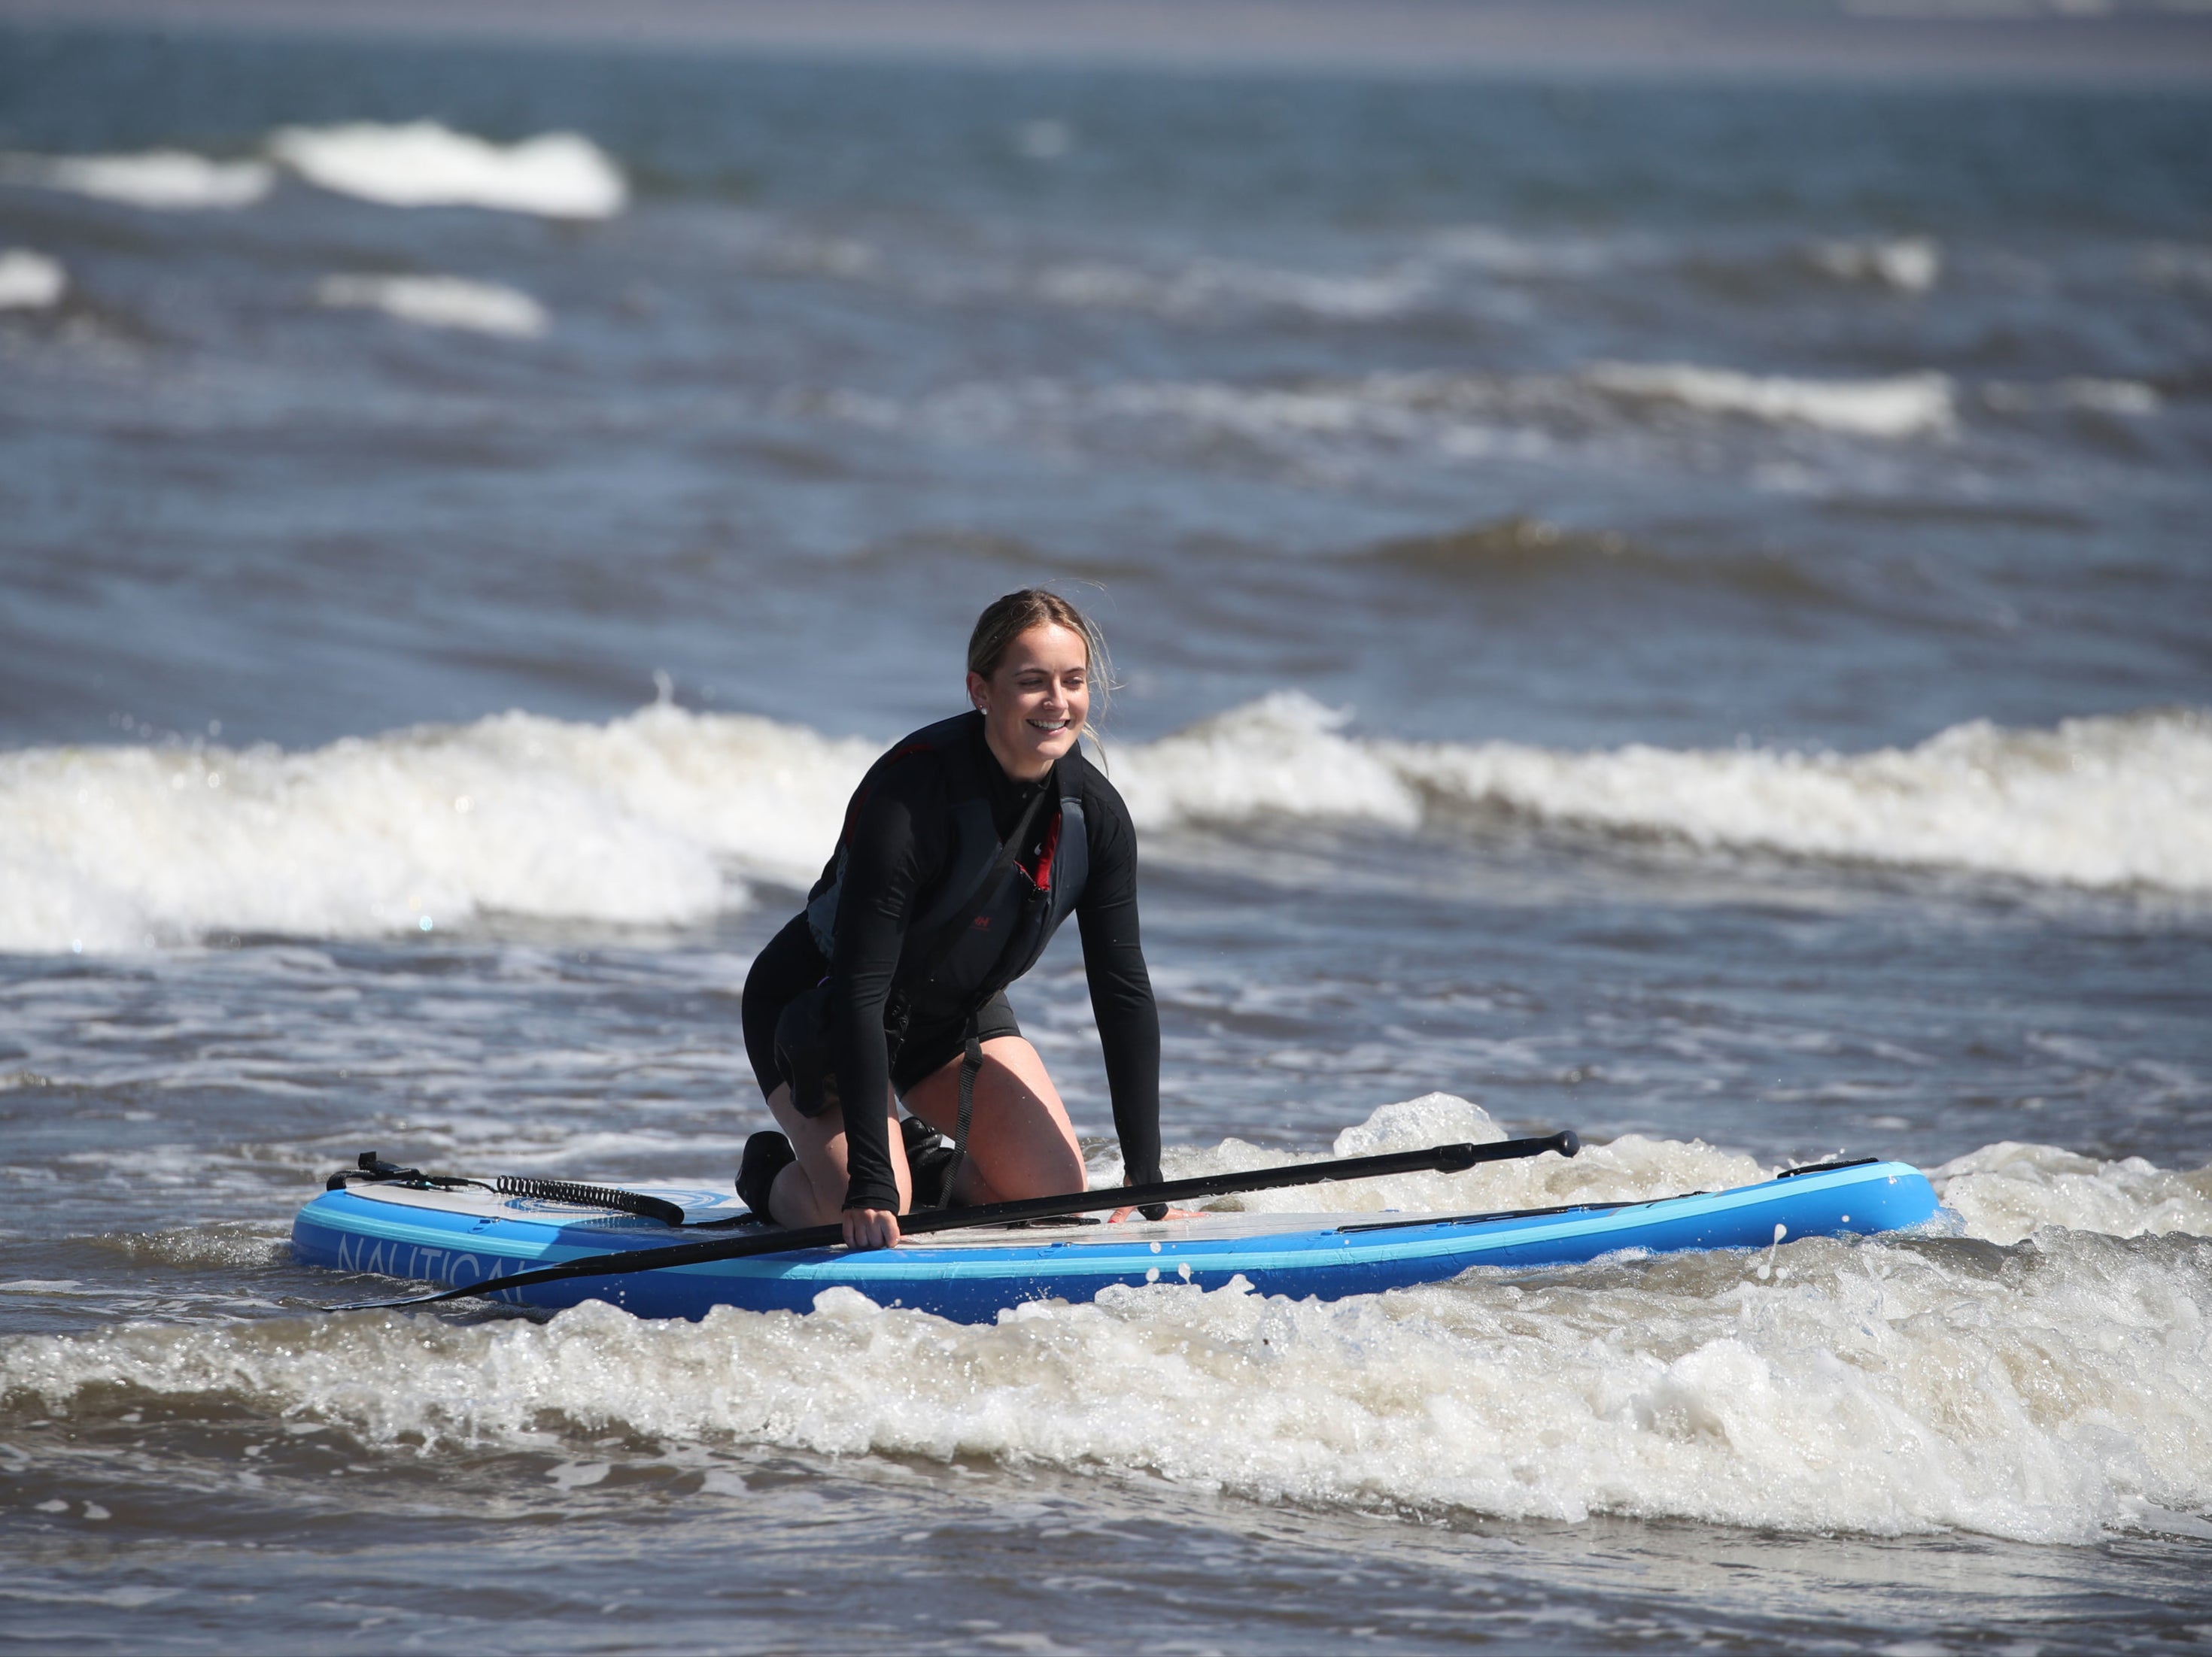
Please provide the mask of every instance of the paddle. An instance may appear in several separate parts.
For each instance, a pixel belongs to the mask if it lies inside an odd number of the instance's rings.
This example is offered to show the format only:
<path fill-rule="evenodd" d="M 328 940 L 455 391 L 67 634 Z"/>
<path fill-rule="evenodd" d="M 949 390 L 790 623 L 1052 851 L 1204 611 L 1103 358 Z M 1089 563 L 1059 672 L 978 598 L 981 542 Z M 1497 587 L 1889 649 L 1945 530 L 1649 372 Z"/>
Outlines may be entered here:
<path fill-rule="evenodd" d="M 1572 1158 L 1581 1147 L 1571 1129 L 1546 1136 L 1485 1144 L 1460 1143 L 1395 1153 L 952 1209 L 928 1211 L 900 1217 L 903 1235 L 1010 1224 L 1069 1216 L 1096 1210 L 1171 1204 L 1195 1199 L 1421 1171 L 1460 1172 L 1481 1162 L 1531 1157 L 1552 1151 Z M 827 1248 L 843 1242 L 842 1224 L 830 1224 L 653 1248 L 611 1251 L 416 1296 L 331 1306 L 327 1311 L 393 1309 L 495 1293 L 567 1278 L 656 1270 L 757 1255 Z"/>

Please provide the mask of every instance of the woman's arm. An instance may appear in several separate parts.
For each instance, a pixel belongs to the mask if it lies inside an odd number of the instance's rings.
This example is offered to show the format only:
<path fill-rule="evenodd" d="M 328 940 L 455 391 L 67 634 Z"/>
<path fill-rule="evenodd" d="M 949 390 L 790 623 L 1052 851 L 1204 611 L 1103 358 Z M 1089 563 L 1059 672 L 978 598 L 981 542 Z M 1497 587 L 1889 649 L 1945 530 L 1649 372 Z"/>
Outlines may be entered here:
<path fill-rule="evenodd" d="M 1158 1011 L 1142 952 L 1138 908 L 1135 831 L 1119 795 L 1100 779 L 1085 792 L 1090 866 L 1077 913 L 1093 1011 L 1099 1029 L 1114 1116 L 1127 1176 L 1133 1183 L 1157 1182 L 1160 1178 L 1159 1080 L 1160 1042 Z"/>
<path fill-rule="evenodd" d="M 890 1061 L 884 1027 L 885 1007 L 903 943 L 908 912 L 921 875 L 922 852 L 916 841 L 917 813 L 913 777 L 899 775 L 902 767 L 885 772 L 857 816 L 845 862 L 830 966 L 828 1017 L 830 1055 L 843 1108 L 848 1181 L 843 1208 L 898 1212 L 900 1204 L 886 1128 Z"/>

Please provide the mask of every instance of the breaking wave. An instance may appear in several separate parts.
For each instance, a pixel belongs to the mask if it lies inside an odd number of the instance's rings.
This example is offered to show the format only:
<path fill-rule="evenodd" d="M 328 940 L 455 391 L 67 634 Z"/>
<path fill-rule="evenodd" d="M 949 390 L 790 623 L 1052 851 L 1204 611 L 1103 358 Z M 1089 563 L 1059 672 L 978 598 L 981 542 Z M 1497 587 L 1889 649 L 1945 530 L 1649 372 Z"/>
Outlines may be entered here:
<path fill-rule="evenodd" d="M 1921 294 L 1933 289 L 1941 277 L 1943 263 L 1941 246 L 1933 238 L 1915 236 L 1893 239 L 1844 240 L 1820 241 L 1807 249 L 1807 258 L 1814 267 L 1839 281 L 1883 285 L 1905 293 Z"/>
<path fill-rule="evenodd" d="M 284 126 L 269 135 L 267 155 L 320 189 L 389 206 L 467 206 L 562 219 L 603 219 L 621 213 L 628 201 L 629 185 L 621 167 L 592 140 L 572 132 L 550 132 L 505 146 L 425 119 L 404 124 L 352 123 L 321 127 Z M 278 175 L 270 159 L 216 160 L 186 150 L 167 149 L 136 154 L 48 156 L 23 155 L 0 156 L 0 179 L 155 210 L 234 209 L 252 205 L 268 196 Z"/>
<path fill-rule="evenodd" d="M 534 337 L 545 333 L 550 321 L 544 306 L 530 294 L 507 286 L 450 276 L 337 275 L 325 278 L 315 289 L 318 302 L 327 307 L 370 309 L 422 326 L 474 331 L 513 337 Z"/>
<path fill-rule="evenodd" d="M 2212 1241 L 2149 1235 L 2048 1229 L 2010 1247 L 1968 1235 L 1802 1241 L 1771 1249 L 1613 1259 L 1538 1272 L 1474 1271 L 1450 1284 L 1327 1303 L 1172 1285 L 1109 1291 L 1095 1304 L 1030 1303 L 979 1327 L 874 1306 L 850 1289 L 827 1291 L 809 1316 L 719 1311 L 700 1324 L 645 1321 L 595 1302 L 538 1323 L 459 1324 L 386 1314 L 182 1326 L 145 1323 L 0 1341 L 0 1422 L 53 1413 L 131 1421 L 154 1399 L 167 1420 L 258 1418 L 293 1433 L 336 1428 L 374 1454 L 414 1459 L 463 1446 L 582 1458 L 579 1483 L 606 1477 L 611 1433 L 642 1441 L 611 1452 L 656 1459 L 678 1447 L 763 1444 L 828 1454 L 982 1459 L 1096 1476 L 1152 1478 L 1266 1502 L 1396 1513 L 1462 1512 L 1576 1521 L 1594 1513 L 1887 1535 L 1954 1528 L 2039 1543 L 2090 1544 L 2120 1528 L 2203 1534 L 2212 1499 L 2212 1375 L 2202 1361 L 2212 1316 Z M 1354 1205 L 1650 1195 L 1763 1171 L 1705 1145 L 1627 1138 L 1569 1162 L 1509 1165 L 1346 1192 Z M 1476 1105 L 1437 1094 L 1388 1108 L 1338 1138 L 1340 1154 L 1498 1132 Z M 1178 1168 L 1245 1165 L 1261 1153 L 1234 1143 L 1180 1155 Z"/>
<path fill-rule="evenodd" d="M 310 752 L 175 746 L 25 750 L 0 756 L 0 948 L 18 951 L 135 949 L 236 931 L 351 936 L 448 926 L 486 911 L 618 923 L 683 924 L 745 902 L 747 877 L 804 884 L 827 854 L 848 792 L 878 747 L 744 715 L 708 715 L 659 704 L 602 726 L 512 713 L 465 725 L 347 739 Z M 1148 744 L 1115 744 L 1112 773 L 1141 828 L 1245 822 L 1274 815 L 1480 835 L 1482 811 L 1708 848 L 1946 869 L 2085 887 L 2212 892 L 2212 717 L 2187 709 L 2067 721 L 2047 731 L 1963 724 L 1913 747 L 1850 755 L 1758 749 L 1565 751 L 1513 744 L 1404 743 L 1347 735 L 1342 715 L 1285 691 Z"/>
<path fill-rule="evenodd" d="M 2212 717 L 2186 710 L 2069 720 L 2051 731 L 2008 731 L 1979 720 L 1954 727 L 1913 748 L 1850 755 L 1758 749 L 1679 751 L 1641 745 L 1578 753 L 1510 744 L 1407 744 L 1345 736 L 1340 717 L 1298 693 L 1279 693 L 1140 749 L 1117 749 L 1117 778 L 1140 824 L 1158 827 L 1180 819 L 1236 819 L 1263 811 L 1354 817 L 1410 829 L 1443 811 L 1494 807 L 1544 821 L 1680 840 L 1699 847 L 1935 867 L 2092 887 L 2150 886 L 2212 892 Z"/>
<path fill-rule="evenodd" d="M 22 248 L 0 251 L 0 310 L 41 310 L 55 307 L 66 293 L 68 283 L 66 270 L 58 260 Z"/>
<path fill-rule="evenodd" d="M 1891 439 L 1948 433 L 1955 425 L 1954 388 L 1948 376 L 1928 372 L 1876 379 L 1832 380 L 1751 375 L 1730 370 L 1682 364 L 1600 364 L 1585 372 L 1585 381 L 1602 392 L 1625 398 L 1675 404 L 1699 412 L 1735 416 L 1771 422 L 1802 424 L 1854 436 Z"/>
<path fill-rule="evenodd" d="M 275 168 L 259 161 L 217 161 L 185 150 L 163 149 L 136 154 L 65 156 L 15 155 L 0 160 L 0 178 L 152 210 L 167 211 L 234 209 L 251 205 L 266 197 L 275 180 Z"/>
<path fill-rule="evenodd" d="M 1777 441 L 1825 440 L 1889 445 L 1947 439 L 1960 429 L 1961 389 L 1948 374 L 1930 371 L 1873 379 L 1832 379 L 1761 375 L 1698 365 L 1596 362 L 1576 373 L 1504 376 L 1425 369 L 1266 382 L 1133 380 L 1082 386 L 1045 379 L 955 383 L 905 400 L 848 388 L 790 390 L 779 399 L 793 412 L 971 445 L 981 440 L 1127 443 L 1187 458 L 1194 437 L 1292 462 L 1320 475 L 1338 475 L 1369 455 L 1433 452 L 1459 460 L 1540 458 L 1581 442 L 1678 438 L 1714 421 L 1743 422 L 1773 432 Z M 1985 406 L 2001 410 L 2024 398 L 2104 408 L 2122 398 L 2134 413 L 2154 410 L 2138 394 L 2065 382 L 2057 386 L 2001 386 Z"/>
<path fill-rule="evenodd" d="M 695 920 L 744 901 L 743 873 L 803 880 L 825 855 L 849 790 L 875 749 L 743 716 L 699 716 L 658 705 L 603 726 L 507 713 L 465 726 L 351 739 L 297 755 L 267 748 L 30 750 L 0 757 L 0 944 L 9 950 L 131 949 L 237 930 L 339 936 L 432 929 L 483 911 L 644 924 Z"/>
<path fill-rule="evenodd" d="M 1177 317 L 1193 316 L 1235 305 L 1281 308 L 1338 321 L 1370 321 L 1396 317 L 1415 308 L 1431 295 L 1434 284 L 1425 271 L 1410 265 L 1376 272 L 1327 273 L 1283 270 L 1225 260 L 1199 260 L 1164 274 L 1096 261 L 1054 265 L 1037 274 L 1032 290 L 1046 301 L 1076 307 L 1141 309 Z"/>
<path fill-rule="evenodd" d="M 281 128 L 269 139 L 270 152 L 311 183 L 329 191 L 391 206 L 460 205 L 568 219 L 601 219 L 618 214 L 627 203 L 628 185 L 621 169 L 590 139 L 571 132 L 548 133 L 506 147 L 427 120 L 402 124 L 358 123 L 318 128 Z"/>

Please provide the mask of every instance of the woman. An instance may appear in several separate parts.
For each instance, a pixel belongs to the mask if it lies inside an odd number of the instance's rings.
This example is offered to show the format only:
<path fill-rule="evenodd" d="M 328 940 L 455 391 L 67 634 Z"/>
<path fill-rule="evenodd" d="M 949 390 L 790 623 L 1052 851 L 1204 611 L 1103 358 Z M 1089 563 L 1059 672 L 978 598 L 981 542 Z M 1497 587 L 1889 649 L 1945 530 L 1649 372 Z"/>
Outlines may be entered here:
<path fill-rule="evenodd" d="M 914 732 L 875 762 L 854 794 L 836 847 L 802 912 L 769 944 L 747 975 L 742 1010 L 749 1057 L 781 1130 L 751 1136 L 737 1180 L 750 1208 L 789 1227 L 841 1222 L 850 1247 L 894 1245 L 920 1183 L 924 1204 L 975 1204 L 1081 1190 L 1085 1170 L 1067 1114 L 1036 1050 L 1022 1037 L 1003 990 L 1033 965 L 1060 921 L 1075 915 L 1128 1181 L 1158 1181 L 1158 1021 L 1139 942 L 1133 826 L 1118 793 L 1078 749 L 1095 701 L 1103 708 L 1107 656 L 1093 624 L 1057 594 L 1030 588 L 1000 598 L 981 613 L 969 642 L 967 689 L 974 711 Z M 957 1152 L 943 1153 L 933 1129 L 957 1135 Z M 901 1100 L 919 1121 L 898 1124 Z"/>

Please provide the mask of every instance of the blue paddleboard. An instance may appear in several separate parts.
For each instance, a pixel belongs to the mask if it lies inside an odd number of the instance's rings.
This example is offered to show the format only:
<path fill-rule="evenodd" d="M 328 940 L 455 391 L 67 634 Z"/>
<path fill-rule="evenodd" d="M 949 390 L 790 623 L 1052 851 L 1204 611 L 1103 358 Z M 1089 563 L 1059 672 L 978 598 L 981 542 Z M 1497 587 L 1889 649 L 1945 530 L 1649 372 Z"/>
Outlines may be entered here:
<path fill-rule="evenodd" d="M 1449 1279 L 1471 1266 L 1552 1266 L 1616 1253 L 1765 1247 L 1779 1238 L 1875 1234 L 1916 1225 L 1935 1214 L 1937 1201 L 1924 1175 L 1907 1163 L 1879 1162 L 1802 1171 L 1747 1187 L 1642 1202 L 1498 1214 L 1220 1214 L 1182 1221 L 984 1229 L 926 1234 L 888 1250 L 817 1249 L 554 1282 L 497 1294 L 499 1300 L 555 1308 L 602 1299 L 641 1316 L 699 1319 L 718 1306 L 805 1312 L 824 1289 L 847 1285 L 882 1305 L 915 1308 L 961 1322 L 990 1322 L 1001 1309 L 1035 1300 L 1090 1301 L 1108 1286 L 1185 1283 L 1218 1289 L 1241 1275 L 1261 1295 L 1331 1299 Z M 320 1193 L 295 1217 L 292 1242 L 303 1264 L 453 1287 L 605 1252 L 756 1234 L 724 1226 L 745 1212 L 732 1193 L 686 1187 L 638 1188 L 684 1211 L 684 1227 L 600 1208 L 471 1187 L 428 1190 L 396 1183 L 352 1186 Z"/>

